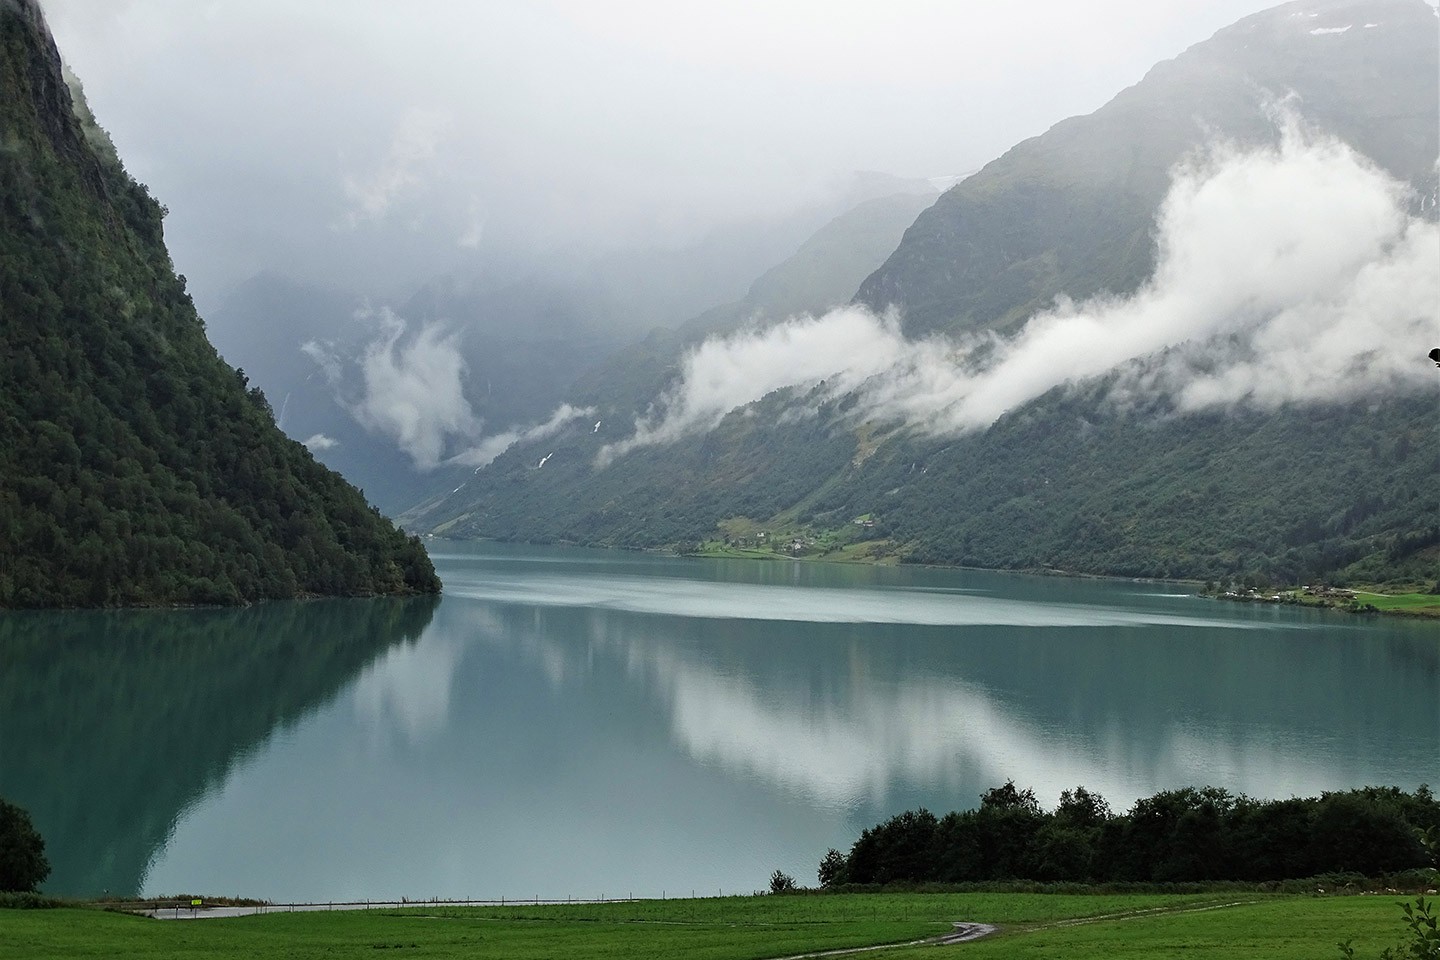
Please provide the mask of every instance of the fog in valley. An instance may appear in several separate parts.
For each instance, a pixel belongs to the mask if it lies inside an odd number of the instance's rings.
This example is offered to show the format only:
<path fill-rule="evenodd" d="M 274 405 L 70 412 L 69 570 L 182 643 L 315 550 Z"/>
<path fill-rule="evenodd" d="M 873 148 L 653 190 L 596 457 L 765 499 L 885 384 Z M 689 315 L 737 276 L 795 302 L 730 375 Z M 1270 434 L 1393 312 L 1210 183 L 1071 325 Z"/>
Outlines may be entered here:
<path fill-rule="evenodd" d="M 1177 169 L 1155 227 L 1157 270 L 1133 295 L 1058 301 L 1015 332 L 962 338 L 905 335 L 902 316 L 850 304 L 859 281 L 882 263 L 913 215 L 966 175 L 1064 118 L 1093 111 L 1152 68 L 1259 6 L 1252 0 L 1145 5 L 1128 0 L 999 8 L 912 1 L 884 8 L 795 2 L 765 11 L 663 3 L 414 4 L 49 0 L 45 6 L 61 48 L 130 171 L 168 205 L 167 242 L 221 353 L 267 392 L 282 428 L 393 511 L 417 500 L 413 477 L 443 469 L 439 487 L 487 464 L 515 442 L 542 439 L 598 413 L 570 385 L 655 328 L 673 329 L 731 303 L 732 327 L 654 349 L 673 351 L 672 375 L 606 430 L 594 464 L 714 427 L 728 412 L 780 388 L 826 386 L 809 401 L 856 391 L 855 415 L 939 434 L 975 429 L 1059 384 L 1124 369 L 1111 390 L 1120 404 L 1162 392 L 1185 410 L 1348 396 L 1417 373 L 1365 343 L 1419 333 L 1436 295 L 1434 213 L 1368 160 L 1306 124 L 1303 104 L 1276 102 L 1274 149 L 1241 148 L 1220 137 Z M 912 204 L 886 228 L 853 228 L 847 270 L 810 270 L 806 294 L 763 304 L 757 280 L 838 219 L 897 196 Z"/>

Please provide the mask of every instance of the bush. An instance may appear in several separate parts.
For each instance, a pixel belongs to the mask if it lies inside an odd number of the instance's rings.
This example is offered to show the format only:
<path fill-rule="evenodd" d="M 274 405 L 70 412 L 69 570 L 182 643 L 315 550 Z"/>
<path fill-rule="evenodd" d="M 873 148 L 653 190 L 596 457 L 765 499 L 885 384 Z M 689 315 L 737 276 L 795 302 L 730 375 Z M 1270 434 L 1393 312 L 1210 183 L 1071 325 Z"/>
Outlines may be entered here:
<path fill-rule="evenodd" d="M 44 854 L 44 841 L 34 828 L 26 811 L 0 798 L 0 892 L 32 892 L 49 876 L 50 866 Z"/>
<path fill-rule="evenodd" d="M 1403 960 L 1408 957 L 1414 960 L 1440 960 L 1440 931 L 1437 927 L 1437 919 L 1433 913 L 1433 901 L 1426 901 L 1423 895 L 1417 897 L 1413 906 L 1409 903 L 1400 904 L 1405 917 L 1404 924 L 1408 931 L 1407 939 L 1394 947 L 1385 949 L 1379 956 L 1381 960 Z M 1355 953 L 1349 940 L 1337 945 L 1342 956 L 1348 960 L 1354 960 Z"/>
<path fill-rule="evenodd" d="M 771 875 L 769 887 L 772 894 L 778 894 L 792 892 L 796 890 L 796 884 L 794 878 L 778 869 Z"/>
<path fill-rule="evenodd" d="M 30 909 L 51 909 L 63 907 L 67 905 L 66 901 L 29 891 L 22 892 L 0 892 L 0 910 L 9 909 L 23 910 Z"/>

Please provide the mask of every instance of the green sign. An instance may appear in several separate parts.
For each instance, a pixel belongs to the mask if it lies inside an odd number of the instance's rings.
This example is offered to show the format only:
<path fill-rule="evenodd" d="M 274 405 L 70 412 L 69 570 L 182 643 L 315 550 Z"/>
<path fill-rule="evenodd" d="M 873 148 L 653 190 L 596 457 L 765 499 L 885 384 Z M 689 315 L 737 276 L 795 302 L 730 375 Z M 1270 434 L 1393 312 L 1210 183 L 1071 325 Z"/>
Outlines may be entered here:
<path fill-rule="evenodd" d="M 198 906 L 202 905 L 202 899 L 191 899 L 191 906 Z"/>

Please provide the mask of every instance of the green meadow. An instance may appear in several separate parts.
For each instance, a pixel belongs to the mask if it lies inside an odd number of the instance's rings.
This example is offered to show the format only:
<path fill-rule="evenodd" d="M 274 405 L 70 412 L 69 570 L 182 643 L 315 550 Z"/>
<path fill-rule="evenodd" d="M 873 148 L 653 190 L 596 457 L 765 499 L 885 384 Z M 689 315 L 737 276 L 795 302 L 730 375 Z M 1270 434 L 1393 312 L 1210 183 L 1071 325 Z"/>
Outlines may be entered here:
<path fill-rule="evenodd" d="M 270 914 L 226 919 L 163 921 L 92 909 L 0 910 L 0 954 L 8 959 L 101 957 L 186 958 L 274 957 L 295 960 L 357 956 L 504 958 L 697 958 L 701 960 L 755 960 L 882 944 L 904 944 L 949 932 L 954 921 L 969 920 L 995 924 L 998 932 L 980 941 L 938 948 L 965 956 L 1101 958 L 1184 957 L 1199 960 L 1264 957 L 1274 960 L 1337 958 L 1336 942 L 1352 938 L 1358 957 L 1371 957 L 1400 938 L 1400 895 L 1324 897 L 1224 892 L 1186 895 L 950 894 L 876 894 L 770 896 L 498 908 L 424 907 L 362 911 Z M 934 945 L 915 945 L 883 951 L 885 957 L 934 956 Z"/>

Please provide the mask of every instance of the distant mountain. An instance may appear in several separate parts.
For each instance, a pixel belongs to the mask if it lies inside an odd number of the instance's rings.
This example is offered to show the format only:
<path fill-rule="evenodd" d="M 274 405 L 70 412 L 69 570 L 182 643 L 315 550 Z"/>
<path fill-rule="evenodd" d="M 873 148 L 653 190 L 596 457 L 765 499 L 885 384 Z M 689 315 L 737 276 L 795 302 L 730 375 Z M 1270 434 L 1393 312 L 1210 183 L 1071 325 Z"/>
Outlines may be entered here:
<path fill-rule="evenodd" d="M 241 369 L 272 399 L 279 425 L 291 438 L 309 443 L 315 457 L 357 485 L 391 515 L 463 482 L 474 467 L 445 462 L 493 436 L 543 423 L 561 402 L 611 374 L 612 361 L 622 369 L 651 355 L 653 343 L 683 339 L 695 330 L 728 329 L 762 314 L 778 318 L 843 302 L 892 248 L 915 214 L 937 196 L 929 183 L 872 173 L 858 174 L 825 197 L 776 218 L 735 223 L 683 248 L 614 251 L 591 260 L 557 257 L 523 266 L 515 257 L 465 276 L 437 276 L 405 296 L 383 303 L 270 273 L 237 284 L 209 315 L 210 336 L 226 360 Z M 428 329 L 439 334 L 431 345 L 452 352 L 464 411 L 449 421 L 436 403 L 415 413 L 418 421 L 432 413 L 445 442 L 434 461 L 418 464 L 401 418 L 367 416 L 392 400 L 382 395 L 366 359 L 397 366 Z M 761 278 L 747 295 L 718 307 L 712 305 L 744 291 L 749 278 L 788 255 L 790 259 Z M 410 369 L 417 381 L 436 372 Z"/>
<path fill-rule="evenodd" d="M 824 224 L 789 257 L 757 278 L 742 299 L 710 309 L 678 327 L 653 331 L 648 337 L 590 365 L 556 401 L 564 399 L 581 408 L 595 408 L 599 424 L 584 423 L 591 440 L 612 438 L 615 427 L 644 409 L 674 375 L 683 352 L 710 337 L 745 329 L 761 329 L 798 314 L 818 314 L 847 300 L 857 283 L 892 249 L 907 225 L 935 198 L 933 191 L 910 190 L 864 201 Z M 434 497 L 417 501 L 400 515 L 403 522 L 418 529 L 451 519 L 446 515 L 475 492 L 467 476 L 459 489 L 436 485 Z M 598 433 L 608 418 L 611 433 Z"/>
<path fill-rule="evenodd" d="M 1423 0 L 1303 0 L 1247 17 L 1154 69 L 1095 113 L 1061 122 L 1042 135 L 1023 142 L 947 192 L 915 222 L 891 257 L 860 286 L 857 300 L 876 309 L 899 307 L 908 334 L 1012 329 L 1062 294 L 1079 301 L 1101 292 L 1128 294 L 1152 273 L 1155 264 L 1154 214 L 1170 185 L 1170 170 L 1194 151 L 1219 139 L 1249 145 L 1276 141 L 1275 109 L 1288 96 L 1305 120 L 1351 144 L 1400 179 L 1418 185 L 1417 196 L 1434 193 L 1439 106 L 1435 81 L 1436 16 Z"/>
<path fill-rule="evenodd" d="M 6 0 L 0 11 L 0 230 L 0 606 L 226 603 L 310 594 L 426 593 L 439 591 L 438 581 L 420 542 L 402 535 L 352 488 L 276 428 L 267 398 L 218 358 L 163 245 L 163 208 L 126 174 L 82 103 L 77 108 L 63 78 L 60 59 L 35 0 Z"/>
<path fill-rule="evenodd" d="M 683 352 L 710 337 L 733 333 L 742 329 L 762 329 L 797 315 L 817 315 L 848 300 L 857 284 L 889 252 L 918 213 L 935 201 L 935 192 L 905 192 L 865 200 L 820 227 L 794 253 L 759 276 L 741 299 L 712 308 L 673 329 L 658 330 L 638 344 L 585 371 L 566 396 L 585 406 L 595 406 L 613 419 L 641 412 L 675 373 Z"/>
<path fill-rule="evenodd" d="M 817 315 L 844 302 L 857 285 L 859 277 L 866 276 L 880 256 L 892 249 L 919 213 L 935 202 L 937 193 L 930 191 L 898 193 L 869 199 L 844 212 L 819 229 L 790 256 L 754 281 L 743 299 L 708 311 L 680 329 L 685 336 L 727 334 L 748 325 L 763 326 L 801 314 Z"/>
<path fill-rule="evenodd" d="M 270 397 L 278 424 L 291 438 L 308 444 L 317 459 L 361 488 L 378 507 L 392 515 L 428 493 L 470 473 L 470 467 L 418 466 L 394 434 L 397 425 L 364 422 L 366 407 L 380 386 L 367 382 L 366 353 L 395 362 L 427 327 L 443 330 L 460 365 L 465 398 L 479 432 L 492 433 L 548 415 L 580 371 L 625 343 L 563 322 L 548 326 L 514 315 L 514 324 L 471 322 L 476 315 L 489 316 L 488 303 L 477 303 L 437 282 L 390 309 L 348 293 L 326 289 L 270 273 L 251 278 L 230 291 L 214 312 L 208 328 L 222 356 L 249 376 Z M 375 352 L 394 334 L 384 326 L 387 316 L 404 325 L 391 350 Z M 458 437 L 447 453 L 477 439 Z"/>
<path fill-rule="evenodd" d="M 931 431 L 863 417 L 859 397 L 801 381 L 732 411 L 713 428 L 630 450 L 606 463 L 596 455 L 677 390 L 685 356 L 708 333 L 733 328 L 734 314 L 676 338 L 649 342 L 650 356 L 583 383 L 573 395 L 598 408 L 603 430 L 587 424 L 505 454 L 456 491 L 407 516 L 410 527 L 449 535 L 652 547 L 786 530 L 802 555 L 881 553 L 913 561 L 1167 577 L 1286 579 L 1313 577 L 1432 579 L 1440 556 L 1440 437 L 1434 429 L 1435 389 L 1380 389 L 1360 400 L 1221 406 L 1192 413 L 1161 388 L 1113 403 L 1121 378 L 1142 382 L 1168 361 L 1164 355 L 1144 356 L 1096 380 L 1080 379 L 1010 408 L 986 429 Z M 1157 223 L 1179 165 L 1221 142 L 1237 151 L 1277 147 L 1286 123 L 1344 142 L 1407 186 L 1408 216 L 1435 223 L 1440 57 L 1435 10 L 1419 0 L 1324 0 L 1282 6 L 1246 19 L 1163 64 L 1093 115 L 1066 120 L 964 179 L 918 216 L 885 262 L 859 285 L 858 304 L 876 312 L 895 307 L 908 336 L 979 335 L 978 355 L 1058 300 L 1133 294 L 1158 268 Z M 1418 351 L 1413 343 L 1355 343 L 1354 351 Z M 1214 366 L 1228 344 L 1210 344 Z M 1343 199 L 1318 192 L 1315 206 Z"/>
<path fill-rule="evenodd" d="M 867 171 L 816 186 L 790 205 L 720 223 L 690 240 L 596 249 L 580 246 L 529 252 L 481 246 L 472 263 L 427 280 L 411 298 L 390 304 L 407 317 L 412 309 L 453 316 L 466 327 L 528 331 L 532 336 L 559 335 L 573 329 L 605 334 L 622 343 L 657 329 L 671 328 L 713 308 L 743 298 L 754 278 L 786 259 L 829 222 L 870 201 L 905 194 L 933 200 L 939 191 L 927 180 Z"/>

